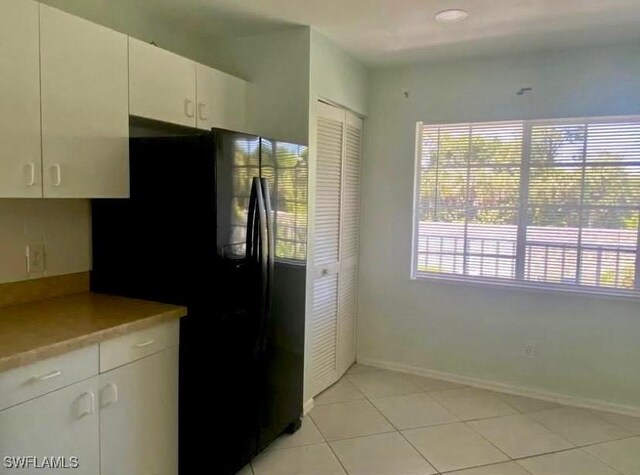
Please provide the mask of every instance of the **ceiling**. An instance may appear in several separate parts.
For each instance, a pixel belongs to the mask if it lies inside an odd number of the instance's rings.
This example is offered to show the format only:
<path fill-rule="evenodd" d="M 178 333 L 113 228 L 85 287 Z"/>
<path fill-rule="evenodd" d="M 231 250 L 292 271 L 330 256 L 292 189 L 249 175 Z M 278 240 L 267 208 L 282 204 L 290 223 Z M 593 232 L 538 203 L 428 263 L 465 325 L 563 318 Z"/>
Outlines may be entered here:
<path fill-rule="evenodd" d="M 239 36 L 264 32 L 294 25 L 310 25 L 326 35 L 348 52 L 370 65 L 380 65 L 419 60 L 438 60 L 446 58 L 512 53 L 525 51 L 640 40 L 640 0 L 125 0 L 173 25 L 186 28 L 204 36 Z M 433 21 L 434 14 L 446 8 L 464 8 L 471 16 L 462 23 L 445 25 Z"/>

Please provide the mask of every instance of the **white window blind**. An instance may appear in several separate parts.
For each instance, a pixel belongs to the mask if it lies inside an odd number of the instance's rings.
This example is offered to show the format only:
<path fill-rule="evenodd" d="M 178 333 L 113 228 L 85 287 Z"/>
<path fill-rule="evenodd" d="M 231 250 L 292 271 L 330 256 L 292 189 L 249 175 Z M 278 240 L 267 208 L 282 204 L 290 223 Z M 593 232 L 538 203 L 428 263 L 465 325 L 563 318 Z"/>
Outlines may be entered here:
<path fill-rule="evenodd" d="M 640 288 L 638 253 L 640 202 L 640 117 L 536 121 L 522 121 L 441 125 L 418 124 L 413 277 L 443 277 L 637 295 Z"/>

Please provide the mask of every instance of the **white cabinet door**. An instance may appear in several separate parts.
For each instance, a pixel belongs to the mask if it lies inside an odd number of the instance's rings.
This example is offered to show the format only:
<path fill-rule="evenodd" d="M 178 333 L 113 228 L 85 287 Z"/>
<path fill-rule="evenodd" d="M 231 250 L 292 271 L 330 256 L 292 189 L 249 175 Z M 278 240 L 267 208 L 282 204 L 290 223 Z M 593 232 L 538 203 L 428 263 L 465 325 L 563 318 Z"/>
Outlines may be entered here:
<path fill-rule="evenodd" d="M 129 196 L 128 121 L 128 69 L 126 36 L 47 6 L 40 5 L 42 97 L 42 113 L 44 196 L 60 198 L 116 198 Z"/>
<path fill-rule="evenodd" d="M 152 45 L 133 38 L 129 38 L 130 109 L 131 115 L 192 127 L 196 127 L 196 63 L 190 60 Z"/>
<path fill-rule="evenodd" d="M 148 475 L 176 475 L 178 459 L 178 348 L 174 347 L 110 371 L 100 375 L 100 413 L 101 475 L 143 474 Z"/>
<path fill-rule="evenodd" d="M 197 127 L 206 130 L 214 128 L 220 128 L 237 131 L 246 131 L 247 87 L 247 82 L 243 80 L 206 66 L 197 64 Z"/>
<path fill-rule="evenodd" d="M 0 197 L 42 197 L 41 172 L 41 151 L 39 45 L 38 4 L 29 0 L 1 0 L 0 5 L 0 60 L 2 64 L 0 68 Z"/>
<path fill-rule="evenodd" d="M 98 379 L 94 377 L 18 405 L 0 412 L 0 474 L 12 474 L 37 475 L 71 473 L 79 475 L 96 475 L 99 471 L 99 420 L 97 410 L 97 401 Z M 7 467 L 5 457 L 19 457 L 32 455 L 41 467 L 45 462 L 45 457 L 65 457 L 55 463 L 65 462 L 73 467 L 75 456 L 78 464 L 77 468 L 38 469 L 28 465 L 22 469 Z"/>

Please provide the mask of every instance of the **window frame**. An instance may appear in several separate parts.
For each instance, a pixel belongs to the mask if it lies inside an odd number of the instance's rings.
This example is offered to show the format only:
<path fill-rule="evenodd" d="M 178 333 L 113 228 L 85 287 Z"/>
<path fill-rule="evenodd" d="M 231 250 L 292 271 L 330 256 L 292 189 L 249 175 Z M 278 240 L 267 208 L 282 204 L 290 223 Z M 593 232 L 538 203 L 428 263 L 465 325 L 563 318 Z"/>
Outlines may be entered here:
<path fill-rule="evenodd" d="M 590 286 L 586 285 L 538 282 L 515 278 L 511 279 L 492 277 L 418 271 L 420 215 L 422 143 L 424 127 L 448 127 L 477 125 L 522 124 L 523 130 L 522 155 L 523 162 L 520 168 L 520 192 L 518 198 L 517 236 L 515 262 L 516 266 L 524 264 L 526 257 L 521 251 L 526 248 L 526 235 L 527 225 L 522 225 L 521 220 L 526 218 L 526 212 L 529 202 L 523 198 L 522 190 L 526 187 L 527 196 L 529 191 L 529 182 L 521 178 L 530 176 L 531 164 L 531 131 L 534 126 L 573 124 L 577 123 L 585 125 L 619 122 L 640 123 L 640 115 L 622 115 L 618 116 L 601 116 L 567 117 L 547 119 L 530 119 L 463 122 L 435 122 L 417 121 L 415 133 L 413 190 L 410 279 L 416 281 L 435 281 L 474 286 L 509 289 L 519 289 L 547 293 L 575 294 L 585 296 L 640 301 L 640 224 L 636 242 L 635 289 L 626 289 Z"/>

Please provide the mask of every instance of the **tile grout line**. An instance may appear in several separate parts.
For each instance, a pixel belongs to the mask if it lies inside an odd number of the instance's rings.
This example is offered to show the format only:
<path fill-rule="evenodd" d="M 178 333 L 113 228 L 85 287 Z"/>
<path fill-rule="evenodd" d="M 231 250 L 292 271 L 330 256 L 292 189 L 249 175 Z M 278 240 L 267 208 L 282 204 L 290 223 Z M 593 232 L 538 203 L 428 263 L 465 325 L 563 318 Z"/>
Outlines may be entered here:
<path fill-rule="evenodd" d="M 598 412 L 607 412 L 605 411 L 601 411 L 595 410 L 585 409 L 583 410 L 589 411 L 592 415 L 598 419 L 607 423 L 615 426 L 634 436 L 640 436 L 640 433 L 636 434 L 636 433 L 631 431 L 624 427 L 622 425 L 612 421 L 610 421 L 599 415 Z M 627 416 L 625 417 L 629 417 L 632 419 L 637 419 L 632 416 Z"/>
<path fill-rule="evenodd" d="M 415 394 L 424 394 L 451 413 L 459 420 L 457 422 L 445 423 L 432 426 L 425 426 L 406 430 L 411 430 L 462 423 L 466 427 L 501 453 L 508 459 L 507 462 L 516 461 L 485 437 L 466 424 L 467 421 L 461 419 L 458 415 L 451 411 L 439 401 L 433 397 L 429 396 L 429 392 L 424 390 L 416 385 L 403 373 L 397 373 L 405 378 L 420 390 L 420 391 L 401 394 L 390 395 L 385 397 L 397 397 Z M 382 412 L 373 402 L 372 399 L 379 399 L 384 397 L 376 398 L 371 398 L 354 383 L 348 376 L 347 380 L 361 392 L 365 399 L 395 430 L 410 446 L 414 448 L 423 459 L 432 467 L 436 470 L 437 474 L 441 473 L 429 459 L 403 434 L 402 430 L 398 429 Z M 517 413 L 517 415 L 523 415 L 519 410 L 505 402 L 499 400 Z M 485 466 L 496 465 L 494 464 L 482 465 L 462 468 L 461 470 L 465 470 Z M 430 391 L 433 392 L 443 392 L 456 390 L 461 388 L 455 388 L 439 391 Z M 492 416 L 492 417 L 481 419 L 474 420 L 481 420 L 501 417 L 505 416 Z M 349 438 L 353 439 L 367 436 Z M 393 432 L 384 432 L 388 434 Z M 378 434 L 370 434 L 373 435 L 380 435 Z"/>
<path fill-rule="evenodd" d="M 526 471 L 529 471 L 518 462 L 518 460 L 533 458 L 578 449 L 580 448 L 571 442 L 566 440 L 562 437 L 526 415 L 526 414 L 520 411 L 516 408 L 503 401 L 501 401 L 519 413 L 517 415 L 523 416 L 530 421 L 542 427 L 556 437 L 572 446 L 572 447 L 555 451 L 542 453 L 524 457 L 517 457 L 515 458 L 506 453 L 496 446 L 482 434 L 480 433 L 471 426 L 466 423 L 469 422 L 485 420 L 487 419 L 477 419 L 468 421 L 464 421 L 464 425 L 492 445 L 502 453 L 508 457 L 509 461 L 514 462 Z M 511 417 L 509 416 L 496 416 L 489 419 L 504 417 Z"/>
<path fill-rule="evenodd" d="M 433 468 L 436 472 L 434 475 L 440 474 L 440 471 L 423 455 L 381 411 L 372 401 L 370 397 L 363 391 L 350 379 L 346 373 L 345 376 L 350 383 L 363 395 L 365 401 L 369 403 L 378 413 L 395 431 L 384 432 L 379 434 L 370 434 L 373 435 L 378 435 L 385 434 L 396 433 L 410 445 L 417 453 L 421 458 L 427 462 L 429 466 Z M 400 395 L 419 394 L 424 393 L 421 391 L 413 393 L 415 392 Z M 354 437 L 355 438 L 359 438 L 364 436 Z M 407 376 L 403 375 L 405 378 Z"/>
<path fill-rule="evenodd" d="M 521 460 L 565 452 L 573 450 L 580 450 L 591 445 L 598 445 L 603 442 L 582 446 L 576 445 L 570 442 L 526 415 L 545 411 L 546 409 L 539 411 L 533 411 L 526 413 L 494 396 L 488 395 L 491 398 L 503 403 L 516 412 L 516 414 L 506 415 L 501 415 L 475 419 L 463 420 L 456 414 L 450 410 L 433 397 L 429 397 L 450 412 L 460 421 L 408 429 L 406 430 L 414 430 L 461 423 L 505 456 L 508 460 L 500 463 L 507 463 L 511 462 L 515 463 L 525 471 L 531 473 L 517 461 Z M 571 448 L 563 449 L 556 451 L 537 454 L 525 457 L 513 458 L 498 447 L 483 435 L 466 423 L 470 422 L 507 417 L 516 415 L 523 416 L 532 422 L 542 427 L 549 432 L 572 446 Z M 371 398 L 358 388 L 353 382 L 349 380 L 364 396 L 364 397 L 389 423 L 434 469 L 438 470 L 428 458 L 423 455 L 406 437 L 401 430 L 396 427 L 378 408 L 371 399 L 380 399 L 386 397 L 395 397 L 404 396 L 418 393 L 410 393 L 385 396 L 378 398 Z M 493 463 L 463 468 L 447 472 L 452 473 L 458 471 L 495 465 L 497 464 Z M 455 390 L 456 389 L 449 389 L 440 391 L 429 391 L 421 390 L 420 393 L 429 396 L 429 392 L 443 392 Z M 625 437 L 617 440 L 624 440 L 631 437 Z M 611 467 L 614 471 L 618 471 L 615 468 Z M 402 375 L 406 377 L 403 373 L 397 373 Z M 437 473 L 447 473 L 442 471 Z M 598 418 L 606 422 L 604 419 Z M 583 451 L 589 455 L 587 451 Z"/>
<path fill-rule="evenodd" d="M 611 465 L 606 461 L 602 459 L 596 455 L 588 452 L 582 448 L 579 448 L 589 456 L 602 463 L 606 466 L 610 468 L 615 472 L 616 472 L 616 475 L 625 475 L 624 473 Z M 601 444 L 596 444 L 599 445 Z"/>
<path fill-rule="evenodd" d="M 326 438 L 309 413 L 309 417 L 314 425 L 314 426 L 320 435 L 325 444 L 326 444 L 331 452 L 342 468 L 345 473 L 345 474 L 350 475 L 349 472 L 346 467 L 336 453 L 331 445 L 331 444 Z"/>
<path fill-rule="evenodd" d="M 482 420 L 487 420 L 485 419 L 473 419 L 471 420 L 463 421 L 464 425 L 490 444 L 494 447 L 501 453 L 507 457 L 509 461 L 517 463 L 517 465 L 522 466 L 515 459 L 495 445 L 495 444 L 482 434 L 478 431 L 473 428 L 473 427 L 467 423 Z M 514 410 L 518 414 L 513 414 L 516 415 L 523 416 L 529 420 L 538 424 L 530 418 L 526 416 L 523 412 L 513 406 L 509 405 L 508 403 L 490 395 L 489 397 L 498 401 L 504 404 L 508 407 Z M 495 419 L 503 417 L 509 417 L 514 415 L 508 415 L 506 416 L 495 416 L 487 419 Z M 573 444 L 561 438 L 551 431 L 548 431 L 562 440 L 572 445 Z M 539 425 L 543 427 L 540 423 Z"/>
<path fill-rule="evenodd" d="M 440 475 L 445 475 L 450 474 L 483 468 L 497 465 L 514 463 L 528 474 L 533 475 L 531 472 L 521 465 L 514 460 L 507 460 L 507 461 L 485 464 L 459 469 L 451 470 L 445 472 L 441 472 Z"/>
<path fill-rule="evenodd" d="M 529 414 L 537 413 L 555 409 L 543 409 L 535 411 L 523 411 L 496 396 L 488 394 L 489 397 L 498 401 L 506 405 L 516 412 L 516 414 L 508 415 L 502 415 L 473 419 L 463 420 L 440 402 L 436 398 L 430 397 L 430 393 L 452 391 L 461 388 L 429 391 L 421 388 L 421 393 L 428 396 L 458 418 L 460 422 L 453 422 L 419 427 L 408 429 L 409 430 L 434 427 L 459 423 L 463 424 L 491 445 L 508 458 L 510 462 L 516 462 L 522 460 L 576 450 L 579 450 L 590 456 L 594 457 L 583 449 L 584 448 L 610 442 L 613 442 L 630 439 L 639 436 L 630 432 L 620 424 L 609 421 L 601 417 L 592 410 L 584 409 L 599 420 L 617 427 L 629 433 L 629 436 L 583 445 L 570 442 L 560 435 L 531 418 Z M 542 427 L 549 432 L 572 446 L 566 449 L 562 449 L 550 452 L 545 452 L 524 457 L 518 457 L 514 458 L 504 452 L 492 442 L 468 424 L 470 422 L 502 418 L 516 415 L 524 416 L 532 422 Z M 417 393 L 410 393 L 393 395 L 376 398 L 371 398 L 363 393 L 366 400 L 370 402 L 393 427 L 396 427 L 381 412 L 374 403 L 372 399 L 378 399 L 396 397 Z M 583 409 L 573 406 L 561 405 L 556 409 L 564 408 L 572 408 Z M 400 429 L 396 428 L 399 433 L 415 448 L 405 436 Z M 617 471 L 614 467 L 609 466 L 607 463 L 596 457 L 596 459 L 601 461 L 607 466 Z M 396 372 L 395 373 L 407 377 L 406 373 Z M 348 381 L 355 386 L 359 390 L 352 380 Z M 462 470 L 464 470 L 476 467 L 469 467 Z M 482 392 L 488 390 L 478 389 Z M 423 456 L 432 466 L 430 461 Z M 526 396 L 519 396 L 524 398 Z"/>
<path fill-rule="evenodd" d="M 325 441 L 326 444 L 332 453 L 335 458 L 338 462 L 344 471 L 346 475 L 351 475 L 342 461 L 338 456 L 331 445 L 330 441 Z"/>
<path fill-rule="evenodd" d="M 361 391 L 365 398 L 365 399 L 395 430 L 395 432 L 399 434 L 417 453 L 421 457 L 436 471 L 436 475 L 441 473 L 439 469 L 409 440 L 407 438 L 402 432 L 402 431 L 395 426 L 382 412 L 371 400 L 365 393 Z M 416 394 L 416 393 L 403 394 L 403 395 Z M 457 416 L 454 414 L 455 418 Z"/>
<path fill-rule="evenodd" d="M 514 458 L 505 453 L 497 447 L 498 450 L 508 457 L 510 462 L 515 462 L 526 471 L 529 471 L 517 461 L 524 460 L 566 452 L 578 450 L 594 458 L 613 470 L 619 472 L 616 468 L 611 466 L 599 457 L 595 456 L 584 450 L 584 448 L 614 442 L 631 439 L 639 436 L 634 435 L 585 445 L 577 445 L 565 439 L 558 434 L 531 418 L 526 417 L 531 421 L 541 426 L 555 436 L 572 446 L 573 447 L 521 457 Z M 493 443 L 472 427 L 466 424 L 468 422 L 485 420 L 508 416 L 495 416 L 488 418 L 471 420 L 462 422 L 473 431 L 492 445 Z M 536 411 L 524 413 L 512 406 L 509 406 L 520 413 L 518 414 L 524 416 L 538 412 L 543 412 L 546 410 L 540 411 Z M 495 464 L 489 464 L 476 467 L 471 467 L 463 469 L 475 468 L 494 465 Z M 625 475 L 621 473 L 619 475 Z"/>
<path fill-rule="evenodd" d="M 590 454 L 583 449 L 583 447 L 573 447 L 575 448 L 566 449 L 535 455 L 519 458 L 512 461 L 517 462 L 523 460 L 527 460 L 545 456 L 560 454 L 566 452 L 574 451 L 578 451 L 582 452 L 586 455 L 593 458 L 597 461 L 602 463 L 609 468 L 610 468 L 618 475 L 625 475 L 616 469 L 597 457 Z M 522 466 L 521 464 L 518 465 Z"/>
<path fill-rule="evenodd" d="M 351 376 L 363 374 L 371 374 L 381 371 L 377 369 L 354 374 L 346 374 L 336 382 L 344 380 L 353 386 L 363 398 L 359 399 L 333 402 L 319 405 L 319 407 L 351 402 L 364 401 L 371 405 L 380 416 L 389 423 L 393 430 L 370 434 L 344 438 L 328 441 L 315 422 L 314 418 L 309 414 L 310 419 L 320 435 L 324 444 L 326 444 L 345 472 L 349 474 L 347 469 L 339 458 L 330 443 L 346 440 L 351 440 L 379 435 L 397 433 L 439 474 L 456 472 L 456 470 L 444 472 L 440 472 L 403 433 L 401 429 L 397 428 L 372 401 L 379 399 L 406 396 L 414 394 L 423 394 L 451 413 L 458 421 L 411 428 L 405 431 L 416 430 L 460 423 L 484 440 L 507 458 L 505 461 L 462 468 L 457 471 L 490 466 L 503 463 L 515 463 L 526 472 L 531 473 L 517 461 L 519 461 L 577 450 L 599 461 L 619 474 L 617 469 L 595 455 L 591 454 L 584 449 L 588 447 L 640 437 L 640 434 L 636 434 L 628 430 L 620 424 L 610 421 L 600 416 L 592 410 L 587 410 L 596 418 L 601 421 L 612 425 L 629 433 L 629 436 L 582 445 L 574 444 L 535 420 L 528 415 L 554 409 L 544 409 L 533 411 L 523 411 L 496 396 L 488 394 L 489 397 L 498 401 L 515 411 L 516 414 L 502 415 L 466 420 L 462 420 L 458 415 L 451 411 L 429 393 L 452 391 L 460 388 L 443 389 L 429 391 L 412 382 L 406 373 L 388 370 L 405 378 L 417 387 L 417 391 L 390 395 L 373 398 L 364 393 L 352 380 Z M 542 427 L 550 433 L 571 445 L 572 447 L 549 452 L 514 458 L 508 455 L 483 435 L 468 424 L 470 422 L 502 418 L 516 415 L 523 416 L 530 421 Z M 575 406 L 561 405 L 561 407 L 573 408 Z M 297 447 L 309 446 L 314 444 L 303 444 Z M 285 447 L 274 450 L 281 450 L 294 447 Z M 255 475 L 252 464 L 249 466 Z"/>
<path fill-rule="evenodd" d="M 467 424 L 468 421 L 463 420 L 446 406 L 439 401 L 435 398 L 432 398 L 439 404 L 460 419 L 460 422 L 474 433 L 476 433 L 479 437 L 487 442 L 499 452 L 503 454 L 509 461 L 513 461 L 513 459 L 493 443 L 481 434 L 480 434 Z M 503 404 L 519 413 L 519 411 L 513 407 L 503 402 Z M 461 470 L 465 470 L 469 468 L 476 468 L 474 467 L 468 467 Z M 494 416 L 497 417 L 504 417 L 502 416 Z M 487 464 L 490 465 L 496 465 L 494 464 Z M 437 392 L 436 390 L 432 392 Z"/>
<path fill-rule="evenodd" d="M 506 456 L 508 457 L 511 462 L 515 462 L 526 471 L 529 471 L 518 462 L 518 460 L 523 460 L 566 452 L 574 450 L 579 450 L 590 456 L 592 455 L 582 449 L 586 447 L 614 441 L 627 439 L 632 437 L 625 437 L 603 442 L 598 442 L 593 444 L 581 445 L 574 444 L 545 426 L 536 421 L 527 415 L 538 412 L 542 412 L 555 409 L 545 409 L 538 411 L 531 411 L 525 412 L 512 405 L 505 401 L 502 401 L 499 397 L 488 395 L 515 410 L 519 415 L 523 416 L 532 422 L 542 427 L 558 438 L 571 445 L 573 447 L 555 451 L 536 454 L 524 457 L 518 457 L 514 458 L 504 452 L 496 446 L 482 434 L 477 431 L 471 426 L 466 423 L 470 422 L 479 421 L 510 416 L 496 416 L 485 418 L 473 419 L 462 421 L 464 425 L 480 436 Z M 620 425 L 607 421 L 603 418 L 598 417 L 597 414 L 592 414 L 603 422 L 607 422 L 624 430 Z M 607 466 L 617 471 L 615 468 L 602 461 Z M 563 407 L 574 407 L 572 406 L 560 406 Z M 597 456 L 596 459 L 600 460 Z"/>

